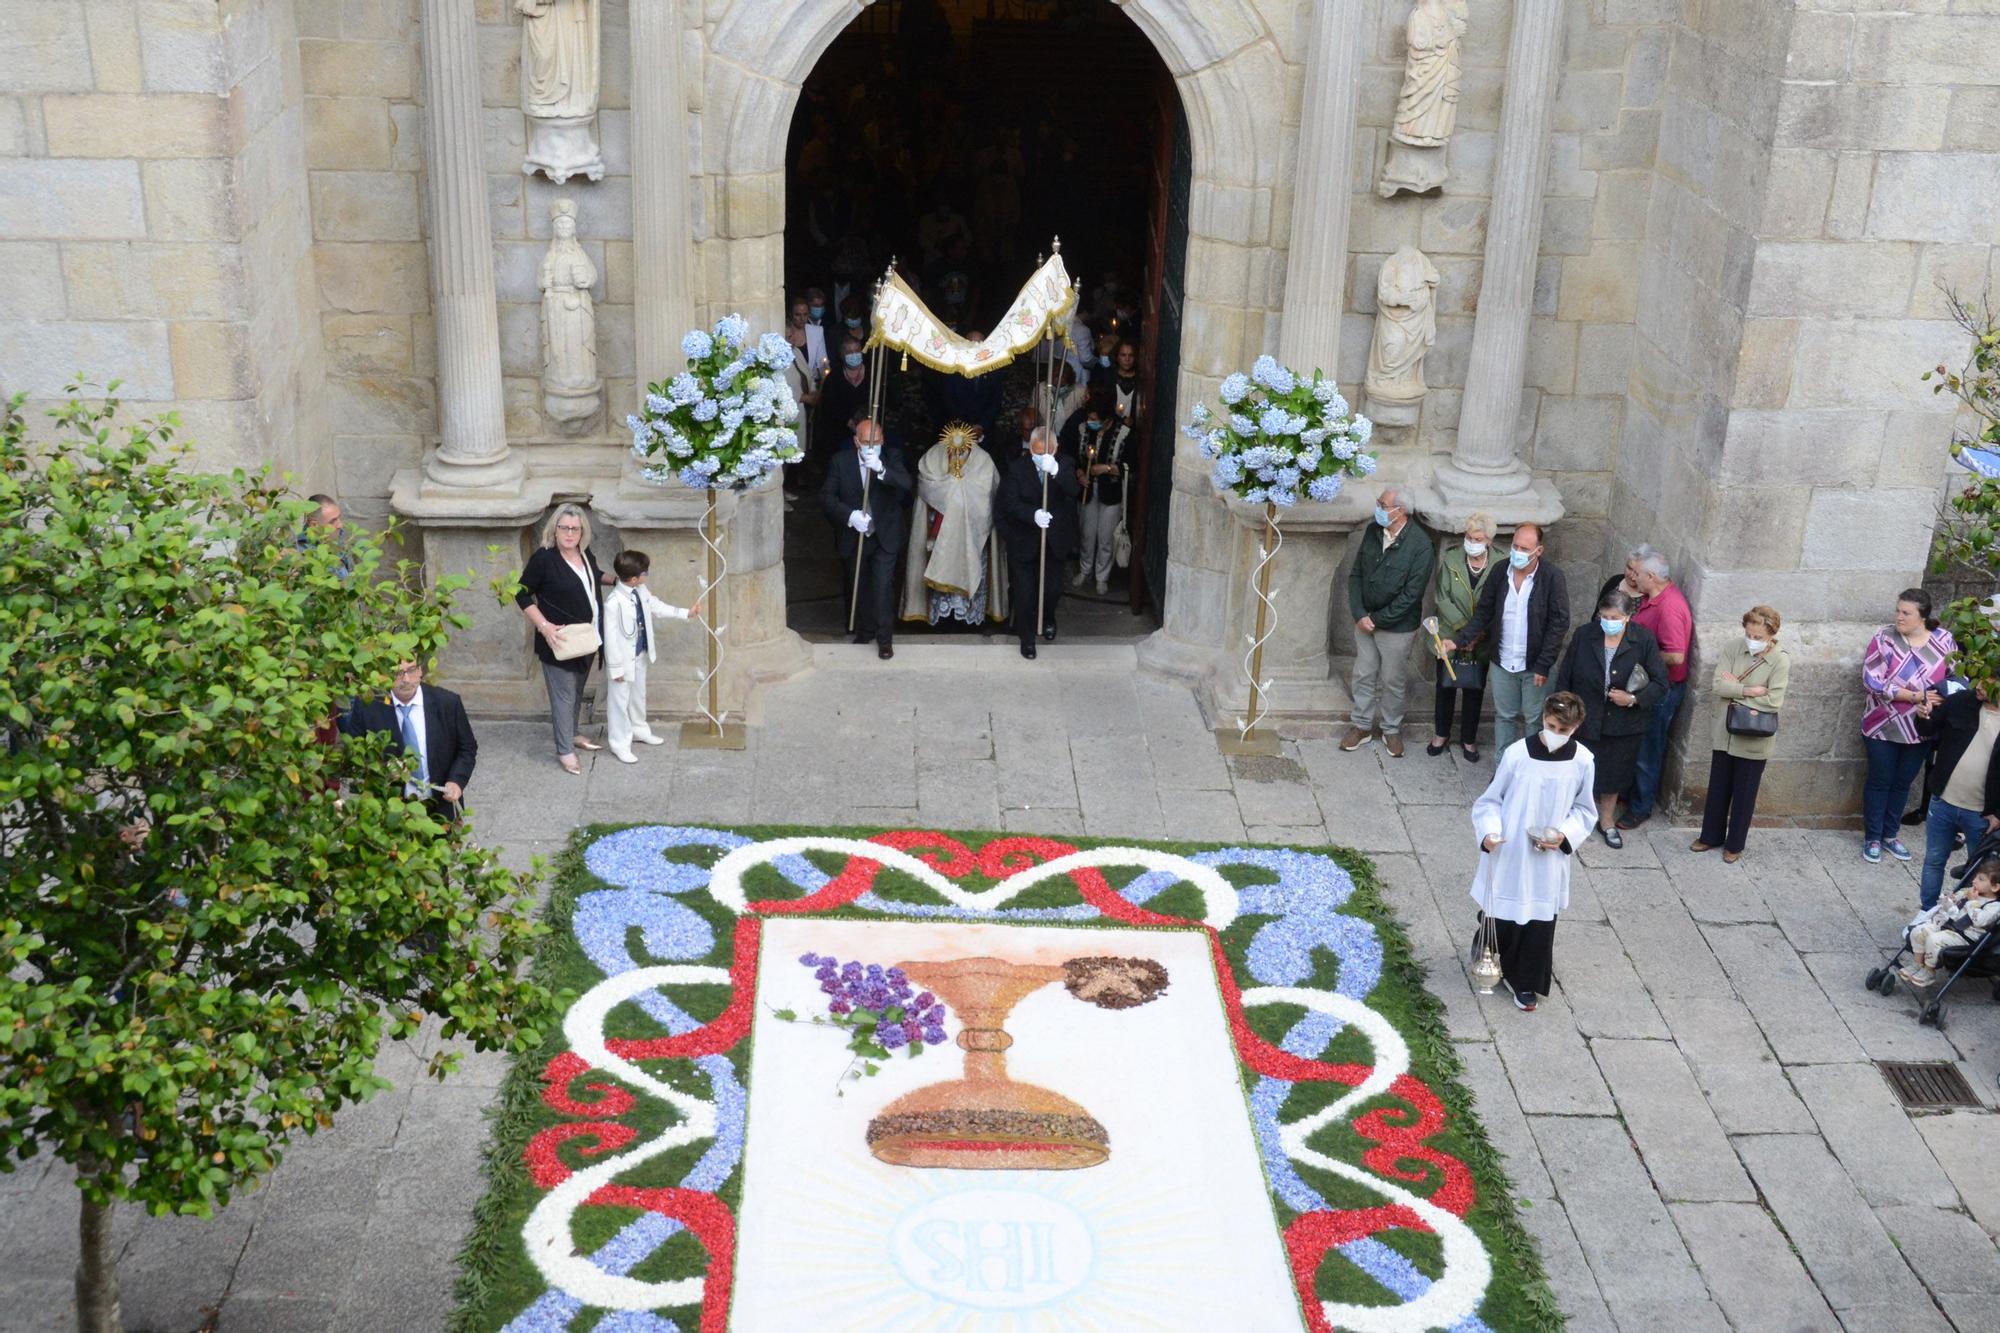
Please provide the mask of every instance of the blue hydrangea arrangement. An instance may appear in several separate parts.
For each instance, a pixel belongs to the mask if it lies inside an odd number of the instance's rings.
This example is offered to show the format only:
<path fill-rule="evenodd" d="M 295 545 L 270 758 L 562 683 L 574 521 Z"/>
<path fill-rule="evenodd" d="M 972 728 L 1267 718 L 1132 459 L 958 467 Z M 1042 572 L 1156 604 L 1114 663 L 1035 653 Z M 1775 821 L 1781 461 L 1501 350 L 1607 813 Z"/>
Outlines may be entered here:
<path fill-rule="evenodd" d="M 1205 403 L 1197 403 L 1183 433 L 1196 442 L 1203 457 L 1212 462 L 1214 484 L 1248 502 L 1292 507 L 1302 499 L 1323 503 L 1335 500 L 1349 476 L 1365 477 L 1376 471 L 1376 459 L 1364 450 L 1373 432 L 1372 421 L 1352 410 L 1333 382 L 1316 370 L 1308 381 L 1267 354 L 1258 358 L 1249 374 L 1233 373 L 1219 387 L 1223 413 L 1214 415 Z"/>
<path fill-rule="evenodd" d="M 830 956 L 807 953 L 799 958 L 800 964 L 813 970 L 827 1001 L 828 1015 L 802 1020 L 839 1027 L 849 1032 L 848 1047 L 854 1056 L 843 1077 L 874 1076 L 897 1049 L 913 1056 L 946 1042 L 946 1007 L 929 991 L 916 993 L 901 968 L 841 961 Z M 774 1017 L 784 1021 L 802 1021 L 793 1010 L 775 1010 Z"/>
<path fill-rule="evenodd" d="M 800 409 L 782 377 L 793 360 L 793 350 L 781 335 L 769 332 L 751 344 L 748 325 L 741 315 L 731 313 L 717 322 L 713 332 L 690 331 L 681 342 L 688 369 L 670 379 L 649 386 L 644 413 L 627 416 L 635 455 L 648 463 L 642 475 L 658 485 L 675 481 L 694 489 L 746 490 L 758 485 L 784 464 L 801 459 L 795 427 Z"/>

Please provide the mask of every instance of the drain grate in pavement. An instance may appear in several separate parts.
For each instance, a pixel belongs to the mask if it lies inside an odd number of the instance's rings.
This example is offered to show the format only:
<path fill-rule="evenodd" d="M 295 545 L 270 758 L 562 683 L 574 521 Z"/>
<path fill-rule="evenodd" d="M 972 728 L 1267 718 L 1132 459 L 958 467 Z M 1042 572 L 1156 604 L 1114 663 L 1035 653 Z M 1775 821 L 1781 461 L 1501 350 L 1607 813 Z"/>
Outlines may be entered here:
<path fill-rule="evenodd" d="M 1940 1109 L 1956 1107 L 1978 1107 L 1982 1104 L 1955 1064 L 1948 1062 L 1910 1062 L 1880 1061 L 1878 1066 L 1906 1109 Z"/>

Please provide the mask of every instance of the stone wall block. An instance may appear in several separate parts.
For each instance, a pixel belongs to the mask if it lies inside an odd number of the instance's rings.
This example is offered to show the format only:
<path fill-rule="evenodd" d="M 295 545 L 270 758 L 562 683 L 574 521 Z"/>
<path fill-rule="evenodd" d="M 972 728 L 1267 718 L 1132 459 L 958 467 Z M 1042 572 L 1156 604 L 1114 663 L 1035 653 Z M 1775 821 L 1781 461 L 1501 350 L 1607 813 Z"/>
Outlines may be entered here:
<path fill-rule="evenodd" d="M 134 7 L 146 90 L 154 92 L 195 92 L 222 93 L 228 91 L 230 76 L 221 29 L 220 6 L 169 2 L 144 4 Z"/>
<path fill-rule="evenodd" d="M 1602 323 L 1630 322 L 1634 316 L 1638 301 L 1639 273 L 1637 245 L 1625 243 L 1600 243 L 1587 255 L 1564 259 L 1558 314 L 1561 319 Z"/>
<path fill-rule="evenodd" d="M 59 319 L 67 312 L 58 247 L 52 242 L 0 242 L 0 319 L 18 320 Z"/>
<path fill-rule="evenodd" d="M 75 4 L 39 3 L 11 6 L 5 25 L 0 25 L 0 91 L 30 93 L 91 90 L 95 86 L 90 41 L 84 11 Z"/>
<path fill-rule="evenodd" d="M 1931 399 L 1930 389 L 1917 378 L 1924 370 L 1941 363 L 1955 363 L 1963 350 L 1961 333 L 1949 322 L 1877 319 L 1862 323 L 1812 320 L 1801 326 L 1799 360 L 1794 372 L 1791 407 L 1892 407 L 1925 403 Z"/>
<path fill-rule="evenodd" d="M 231 148 L 228 100 L 208 95 L 73 94 L 43 97 L 42 114 L 49 156 L 61 158 L 151 158 L 210 157 L 226 154 Z"/>
<path fill-rule="evenodd" d="M 1771 152 L 1759 235 L 1775 238 L 1809 238 L 1820 236 L 1833 186 L 1835 154 L 1816 149 L 1782 149 Z"/>
<path fill-rule="evenodd" d="M 413 430 L 427 436 L 437 431 L 436 385 L 429 380 L 389 376 L 356 376 L 335 380 L 329 385 L 333 418 L 344 431 L 359 434 L 399 434 Z"/>
<path fill-rule="evenodd" d="M 1752 316 L 1899 316 L 1907 309 L 1918 262 L 1917 246 L 1901 242 L 1884 243 L 1766 242 L 1758 246 L 1746 313 Z"/>
<path fill-rule="evenodd" d="M 80 371 L 102 382 L 116 376 L 122 381 L 120 396 L 134 401 L 163 401 L 175 397 L 166 325 L 161 322 L 124 318 L 117 321 L 0 321 L 0 393 L 26 392 L 31 398 L 52 399 L 63 396 L 64 388 Z"/>
<path fill-rule="evenodd" d="M 330 371 L 339 374 L 381 375 L 410 375 L 416 373 L 410 318 L 406 315 L 378 314 L 329 314 L 322 316 L 322 334 Z"/>
<path fill-rule="evenodd" d="M 1814 491 L 1807 517 L 1802 568 L 1827 571 L 1858 570 L 1913 572 L 1924 567 L 1937 505 L 1934 487 L 1901 489 L 1822 489 Z"/>
<path fill-rule="evenodd" d="M 1631 326 L 1623 324 L 1582 324 L 1579 333 L 1575 392 L 1581 395 L 1614 394 L 1623 397 L 1629 385 L 1634 338 Z"/>
<path fill-rule="evenodd" d="M 394 142 L 388 103 L 380 98 L 312 97 L 305 100 L 306 164 L 313 169 L 352 171 L 388 171 L 394 167 Z"/>
<path fill-rule="evenodd" d="M 1652 180 L 1650 171 L 1619 171 L 1599 173 L 1598 190 L 1590 223 L 1590 237 L 1595 240 L 1640 240 L 1644 238 L 1651 198 Z M 1577 253 L 1588 253 L 1588 246 Z"/>
<path fill-rule="evenodd" d="M 419 243 L 342 243 L 323 242 L 313 246 L 313 263 L 325 309 L 332 312 L 421 313 L 429 311 L 428 259 L 425 247 Z"/>
<path fill-rule="evenodd" d="M 230 159 L 160 159 L 140 164 L 147 233 L 153 240 L 224 241 L 236 239 L 242 232 L 242 220 L 237 206 L 238 188 Z"/>
<path fill-rule="evenodd" d="M 1578 324 L 1551 320 L 1535 320 L 1529 326 L 1523 384 L 1554 394 L 1568 395 L 1574 387 Z"/>
<path fill-rule="evenodd" d="M 2000 147 L 2000 86 L 1977 87 L 1961 86 L 1953 89 L 1943 145 L 1949 150 L 1991 150 Z"/>
<path fill-rule="evenodd" d="M 1939 473 L 1938 460 L 1947 454 L 1947 447 L 1953 436 L 1955 416 L 1948 399 L 1939 399 L 1937 404 L 1889 411 L 1884 418 L 1880 465 L 1876 475 L 1876 484 L 1883 487 L 1935 487 Z M 1865 468 L 1857 474 L 1865 477 Z"/>
<path fill-rule="evenodd" d="M 2000 153 L 1883 153 L 1877 159 L 1866 234 L 1873 239 L 1985 243 L 2000 241 L 2000 211 L 1991 206 L 2000 195 Z"/>
<path fill-rule="evenodd" d="M 63 245 L 63 273 L 73 317 L 114 319 L 146 316 L 203 319 L 246 318 L 249 312 L 248 289 L 239 248 L 223 245 L 123 243 L 80 243 Z"/>
<path fill-rule="evenodd" d="M 419 241 L 422 237 L 416 175 L 384 171 L 313 171 L 310 180 L 314 239 L 329 241 Z"/>
<path fill-rule="evenodd" d="M 107 239 L 136 238 L 146 235 L 142 185 L 137 162 L 122 160 L 14 159 L 0 161 L 0 239 L 21 238 Z"/>
<path fill-rule="evenodd" d="M 1887 83 L 1927 85 L 2000 85 L 2000 14 L 1981 4 L 1960 4 L 1956 14 L 1911 14 L 1914 4 L 1898 3 L 1883 13 L 1858 13 L 1855 50 L 1866 53 L 1869 76 Z M 1856 4 L 1855 9 L 1875 7 Z"/>
<path fill-rule="evenodd" d="M 1776 142 L 1779 146 L 1924 151 L 1942 148 L 1952 91 L 1946 86 L 1928 81 L 1912 86 L 1850 83 L 1785 83 L 1780 96 Z"/>
<path fill-rule="evenodd" d="M 1784 406 L 1790 389 L 1792 368 L 1797 346 L 1798 322 L 1786 319 L 1753 319 L 1745 322 L 1735 370 L 1731 407 L 1776 409 Z"/>
<path fill-rule="evenodd" d="M 297 44 L 305 93 L 332 96 L 370 96 L 402 101 L 413 97 L 415 89 L 415 50 L 410 44 L 394 41 L 302 38 Z"/>
<path fill-rule="evenodd" d="M 248 324 L 228 321 L 179 322 L 169 327 L 169 346 L 176 395 L 182 398 L 209 399 L 238 399 L 254 396 L 257 387 L 253 371 Z"/>

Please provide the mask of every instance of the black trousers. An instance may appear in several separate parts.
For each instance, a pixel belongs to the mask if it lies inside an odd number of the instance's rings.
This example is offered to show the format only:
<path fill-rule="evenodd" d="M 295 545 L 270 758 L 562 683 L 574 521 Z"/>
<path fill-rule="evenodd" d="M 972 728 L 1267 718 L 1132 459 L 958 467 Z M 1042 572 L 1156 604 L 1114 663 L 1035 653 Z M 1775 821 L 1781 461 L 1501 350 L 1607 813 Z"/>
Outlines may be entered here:
<path fill-rule="evenodd" d="M 1733 852 L 1742 852 L 1753 818 L 1758 791 L 1767 761 L 1734 757 L 1722 750 L 1713 750 L 1700 841 Z"/>
<path fill-rule="evenodd" d="M 1009 553 L 1009 595 L 1012 600 L 1012 620 L 1014 631 L 1023 643 L 1031 641 L 1042 627 L 1035 624 L 1037 605 L 1036 589 L 1037 583 L 1038 552 L 1032 552 L 1027 560 L 1016 559 Z M 1055 625 L 1056 609 L 1062 595 L 1064 562 L 1051 551 L 1043 580 L 1042 626 Z"/>
<path fill-rule="evenodd" d="M 1466 745 L 1475 744 L 1484 694 L 1484 689 L 1448 689 L 1448 678 L 1440 665 L 1438 679 L 1434 689 L 1435 699 L 1435 728 L 1437 737 L 1450 739 L 1455 711 L 1461 718 L 1460 742 Z"/>
<path fill-rule="evenodd" d="M 886 551 L 872 538 L 863 543 L 859 606 L 852 618 L 856 633 L 884 645 L 891 644 L 895 623 L 895 573 L 900 551 Z M 841 584 L 844 608 L 853 609 L 850 605 L 854 595 L 854 556 L 851 550 L 842 562 Z"/>
<path fill-rule="evenodd" d="M 1552 962 L 1555 919 L 1522 923 L 1496 919 L 1494 925 L 1504 984 L 1511 991 L 1517 993 L 1525 991 L 1541 995 L 1551 994 L 1553 985 Z M 1475 932 L 1474 947 L 1478 947 L 1479 935 Z"/>

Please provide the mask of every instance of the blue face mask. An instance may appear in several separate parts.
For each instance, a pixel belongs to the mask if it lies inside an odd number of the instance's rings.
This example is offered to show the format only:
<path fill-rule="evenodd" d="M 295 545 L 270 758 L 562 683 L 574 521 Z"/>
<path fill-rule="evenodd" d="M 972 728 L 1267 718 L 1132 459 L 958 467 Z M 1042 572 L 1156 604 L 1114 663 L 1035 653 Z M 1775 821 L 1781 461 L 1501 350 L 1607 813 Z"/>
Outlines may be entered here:
<path fill-rule="evenodd" d="M 825 307 L 822 305 L 813 305 L 809 307 L 809 317 L 816 320 L 822 318 L 825 312 Z"/>
<path fill-rule="evenodd" d="M 1509 557 L 1509 562 L 1512 568 L 1519 570 L 1524 570 L 1532 563 L 1534 556 L 1527 552 L 1520 550 L 1511 550 Z"/>
<path fill-rule="evenodd" d="M 1104 423 L 1101 421 L 1085 421 L 1086 429 L 1093 432 L 1100 431 L 1103 427 Z"/>
<path fill-rule="evenodd" d="M 1389 527 L 1392 520 L 1392 512 L 1378 504 L 1374 509 L 1373 517 L 1376 524 L 1385 529 Z"/>
<path fill-rule="evenodd" d="M 861 366 L 864 358 L 862 353 L 856 352 L 854 353 L 846 353 L 843 357 L 844 363 L 848 366 L 857 368 Z"/>
<path fill-rule="evenodd" d="M 858 317 L 845 319 L 846 326 L 851 329 L 859 329 L 862 325 L 863 321 Z"/>
<path fill-rule="evenodd" d="M 1599 617 L 1600 627 L 1606 637 L 1615 637 L 1623 632 L 1626 622 L 1620 619 L 1614 619 Z"/>
<path fill-rule="evenodd" d="M 1098 365 L 1101 367 L 1109 367 L 1111 364 L 1111 358 L 1108 356 L 1098 356 Z"/>

